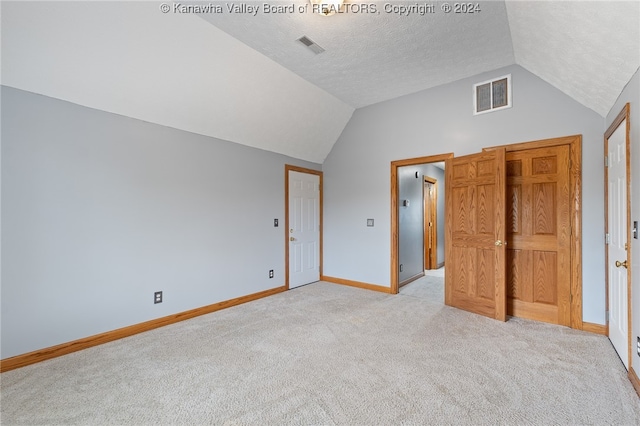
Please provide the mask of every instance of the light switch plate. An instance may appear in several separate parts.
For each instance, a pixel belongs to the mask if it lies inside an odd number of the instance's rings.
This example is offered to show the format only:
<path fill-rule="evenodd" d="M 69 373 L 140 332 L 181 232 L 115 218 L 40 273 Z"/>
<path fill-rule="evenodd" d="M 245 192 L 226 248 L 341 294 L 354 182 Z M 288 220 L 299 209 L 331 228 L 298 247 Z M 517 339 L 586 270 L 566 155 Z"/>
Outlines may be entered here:
<path fill-rule="evenodd" d="M 373 227 L 374 225 L 374 219 L 367 219 L 367 227 Z"/>

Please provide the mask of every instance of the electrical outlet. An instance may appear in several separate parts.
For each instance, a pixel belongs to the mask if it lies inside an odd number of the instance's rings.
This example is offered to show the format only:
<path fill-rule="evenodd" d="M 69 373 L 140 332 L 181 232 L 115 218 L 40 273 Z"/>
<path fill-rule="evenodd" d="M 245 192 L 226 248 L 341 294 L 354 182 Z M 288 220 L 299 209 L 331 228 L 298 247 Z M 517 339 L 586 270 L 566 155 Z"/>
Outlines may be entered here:
<path fill-rule="evenodd" d="M 158 291 L 154 293 L 154 304 L 162 303 L 163 299 L 163 293 L 162 291 Z"/>
<path fill-rule="evenodd" d="M 374 219 L 367 219 L 367 227 L 373 227 L 374 225 Z"/>
<path fill-rule="evenodd" d="M 272 278 L 274 278 L 274 270 L 269 270 L 269 276 L 270 280 Z"/>
<path fill-rule="evenodd" d="M 279 222 L 277 218 L 275 218 L 274 221 L 274 227 L 278 227 L 279 226 Z"/>

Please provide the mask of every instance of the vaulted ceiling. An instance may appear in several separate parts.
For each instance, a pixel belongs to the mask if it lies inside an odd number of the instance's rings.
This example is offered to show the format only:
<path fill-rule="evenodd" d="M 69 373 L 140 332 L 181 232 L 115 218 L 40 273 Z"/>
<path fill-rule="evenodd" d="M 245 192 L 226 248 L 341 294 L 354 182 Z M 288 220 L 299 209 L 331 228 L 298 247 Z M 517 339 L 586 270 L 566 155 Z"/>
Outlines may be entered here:
<path fill-rule="evenodd" d="M 364 2 L 352 0 L 346 12 L 327 17 L 299 11 L 309 0 L 281 2 L 270 0 L 235 2 L 257 7 L 257 13 L 229 11 L 230 2 L 185 2 L 181 5 L 220 5 L 222 13 L 185 13 L 170 2 L 168 14 L 161 11 L 161 2 L 2 2 L 2 84 L 154 123 L 211 136 L 320 163 L 325 159 L 355 109 L 513 64 L 518 64 L 604 117 L 640 64 L 640 3 L 636 1 L 481 1 L 473 13 L 443 13 L 443 2 L 419 3 L 408 1 Z M 305 35 L 326 50 L 317 55 L 296 40 Z M 263 4 L 294 5 L 294 12 L 266 13 Z M 431 4 L 422 14 L 398 6 Z"/>

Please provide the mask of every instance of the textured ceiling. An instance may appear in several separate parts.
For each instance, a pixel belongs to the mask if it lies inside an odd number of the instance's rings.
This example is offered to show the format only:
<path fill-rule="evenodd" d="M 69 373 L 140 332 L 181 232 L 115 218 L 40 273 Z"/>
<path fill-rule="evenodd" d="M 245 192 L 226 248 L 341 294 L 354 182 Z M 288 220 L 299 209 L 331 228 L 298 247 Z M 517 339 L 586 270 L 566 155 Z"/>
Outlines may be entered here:
<path fill-rule="evenodd" d="M 515 63 L 524 67 L 601 115 L 606 115 L 624 86 L 640 65 L 640 13 L 638 1 L 573 1 L 510 0 L 505 1 L 481 1 L 479 11 L 472 14 L 443 13 L 443 2 L 375 1 L 377 13 L 344 13 L 326 17 L 315 14 L 246 14 L 230 13 L 201 15 L 204 19 L 350 105 L 357 108 L 443 84 Z M 385 4 L 397 7 L 424 4 L 434 4 L 433 12 L 424 15 L 387 12 Z M 304 34 L 327 50 L 317 56 L 295 41 Z M 369 2 L 345 0 L 355 5 Z M 296 4 L 304 4 L 306 0 L 297 0 Z"/>
<path fill-rule="evenodd" d="M 507 9 L 514 49 L 516 63 L 522 66 L 604 117 L 613 105 L 621 91 L 640 65 L 640 1 L 608 1 L 604 2 L 566 1 L 507 1 Z"/>
<path fill-rule="evenodd" d="M 307 0 L 200 1 L 222 7 L 222 14 L 178 13 L 169 0 L 170 13 L 161 13 L 159 1 L 118 2 L 100 1 L 42 2 L 1 0 L 2 84 L 118 114 L 292 156 L 322 164 L 355 109 L 513 64 L 520 65 L 604 117 L 640 64 L 640 1 L 480 1 L 480 10 L 472 14 L 443 13 L 441 2 L 347 0 L 354 6 L 374 3 L 377 13 L 342 13 L 327 17 L 311 13 L 264 13 L 264 4 L 306 6 Z M 434 13 L 393 13 L 406 5 L 432 5 Z M 305 35 L 327 50 L 317 56 L 296 40 Z M 259 7 L 258 14 L 229 12 L 227 6 L 233 4 Z M 385 10 L 385 3 L 397 8 Z"/>
<path fill-rule="evenodd" d="M 385 7 L 417 4 L 414 0 L 406 2 L 375 2 L 377 13 L 366 12 L 338 14 L 327 17 L 312 13 L 258 14 L 254 16 L 246 13 L 202 14 L 202 18 L 354 107 L 361 107 L 513 64 L 514 58 L 506 9 L 503 1 L 482 2 L 480 12 L 472 14 L 443 13 L 438 6 L 422 16 L 416 13 L 407 15 L 385 11 Z M 305 34 L 326 51 L 316 55 L 296 40 Z M 297 0 L 296 5 L 304 5 L 306 0 Z M 363 4 L 352 0 L 353 5 Z"/>

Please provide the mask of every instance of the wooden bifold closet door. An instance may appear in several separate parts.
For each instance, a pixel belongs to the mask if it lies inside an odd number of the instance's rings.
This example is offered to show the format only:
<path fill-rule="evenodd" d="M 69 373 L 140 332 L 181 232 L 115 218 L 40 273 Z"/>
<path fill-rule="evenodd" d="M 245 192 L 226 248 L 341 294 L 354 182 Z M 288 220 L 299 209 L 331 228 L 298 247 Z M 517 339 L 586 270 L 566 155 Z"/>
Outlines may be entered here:
<path fill-rule="evenodd" d="M 446 179 L 446 227 L 447 237 L 445 242 L 447 265 L 445 269 L 445 304 L 503 321 L 506 319 L 505 256 L 505 148 L 499 148 L 488 152 L 447 159 L 445 167 Z"/>
<path fill-rule="evenodd" d="M 557 146 L 511 152 L 506 153 L 507 191 L 507 202 L 506 222 L 507 240 L 506 261 L 507 315 L 569 326 L 571 325 L 571 230 L 569 145 Z"/>
<path fill-rule="evenodd" d="M 575 266 L 572 262 L 574 239 L 572 225 L 579 202 L 573 191 L 571 160 L 573 143 L 579 149 L 579 136 L 485 149 L 482 153 L 448 159 L 446 165 L 446 257 L 449 267 L 445 269 L 445 304 L 501 320 L 508 315 L 578 328 L 582 328 L 580 305 L 572 300 L 572 283 L 576 281 L 576 293 L 580 291 L 579 280 L 575 275 Z M 574 197 L 577 206 L 574 212 L 571 203 Z"/>

